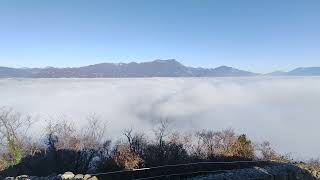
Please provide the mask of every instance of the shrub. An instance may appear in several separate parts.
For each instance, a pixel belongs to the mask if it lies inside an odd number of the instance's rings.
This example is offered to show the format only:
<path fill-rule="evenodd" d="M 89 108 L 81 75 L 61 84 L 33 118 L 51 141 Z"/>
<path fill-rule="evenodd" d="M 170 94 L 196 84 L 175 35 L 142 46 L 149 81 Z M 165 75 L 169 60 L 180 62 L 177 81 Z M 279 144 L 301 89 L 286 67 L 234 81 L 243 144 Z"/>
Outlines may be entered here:
<path fill-rule="evenodd" d="M 114 159 L 115 161 L 118 165 L 119 166 L 125 169 L 135 169 L 140 167 L 140 166 L 143 162 L 141 158 L 135 153 L 131 151 L 129 146 L 125 145 L 118 145 Z"/>

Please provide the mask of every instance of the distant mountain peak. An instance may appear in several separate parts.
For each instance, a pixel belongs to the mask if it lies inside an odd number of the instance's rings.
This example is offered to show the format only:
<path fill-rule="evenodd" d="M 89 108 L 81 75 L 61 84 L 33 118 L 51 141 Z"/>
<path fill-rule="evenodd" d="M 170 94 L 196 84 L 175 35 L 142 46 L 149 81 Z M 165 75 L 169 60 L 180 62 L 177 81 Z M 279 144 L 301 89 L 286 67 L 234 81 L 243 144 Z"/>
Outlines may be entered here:
<path fill-rule="evenodd" d="M 153 61 L 150 62 L 165 62 L 163 63 L 172 62 L 179 62 L 174 59 L 157 59 Z"/>
<path fill-rule="evenodd" d="M 213 69 L 217 69 L 224 70 L 230 70 L 235 68 L 233 68 L 228 66 L 222 65 L 224 66 L 220 66 Z"/>
<path fill-rule="evenodd" d="M 182 65 L 182 64 L 174 59 L 168 59 L 166 60 L 159 59 L 149 62 L 144 62 L 147 63 L 154 63 L 167 64 L 178 65 Z"/>
<path fill-rule="evenodd" d="M 295 69 L 294 69 L 291 71 L 286 72 L 282 71 L 275 71 L 271 73 L 266 74 L 266 75 L 277 76 L 320 76 L 320 67 L 299 67 Z"/>
<path fill-rule="evenodd" d="M 291 71 L 290 70 L 287 74 L 289 75 L 300 76 L 320 76 L 320 67 L 300 67 L 295 69 Z"/>
<path fill-rule="evenodd" d="M 56 68 L 51 66 L 48 66 L 44 67 L 44 69 L 54 69 Z"/>
<path fill-rule="evenodd" d="M 232 68 L 232 67 L 224 65 L 216 67 L 217 68 Z"/>

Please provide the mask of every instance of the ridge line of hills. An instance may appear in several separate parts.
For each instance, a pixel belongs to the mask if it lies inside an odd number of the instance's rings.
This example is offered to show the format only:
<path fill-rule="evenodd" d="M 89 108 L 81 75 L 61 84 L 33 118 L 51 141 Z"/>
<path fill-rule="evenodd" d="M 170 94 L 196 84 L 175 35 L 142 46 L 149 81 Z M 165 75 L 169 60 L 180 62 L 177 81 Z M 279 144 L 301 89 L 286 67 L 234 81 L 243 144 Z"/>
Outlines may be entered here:
<path fill-rule="evenodd" d="M 156 60 L 148 62 L 136 63 L 137 62 L 125 63 L 103 63 L 79 67 L 57 68 L 53 67 L 41 68 L 20 68 L 0 67 L 0 78 L 103 78 L 148 77 L 231 77 L 254 76 L 263 75 L 230 67 L 226 66 L 222 66 L 215 68 L 198 68 L 185 66 L 179 62 L 173 59 L 167 60 Z M 288 72 L 278 71 L 264 75 L 273 76 L 320 76 L 320 67 L 310 67 L 306 68 L 298 68 Z"/>

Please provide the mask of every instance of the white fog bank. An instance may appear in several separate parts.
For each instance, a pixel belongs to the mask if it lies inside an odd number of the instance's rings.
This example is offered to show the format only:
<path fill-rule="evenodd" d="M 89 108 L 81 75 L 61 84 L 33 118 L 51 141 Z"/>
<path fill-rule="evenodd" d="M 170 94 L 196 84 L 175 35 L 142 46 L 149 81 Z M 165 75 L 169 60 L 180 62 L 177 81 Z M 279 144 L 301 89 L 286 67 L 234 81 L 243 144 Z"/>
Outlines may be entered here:
<path fill-rule="evenodd" d="M 168 118 L 174 122 L 175 129 L 195 131 L 203 128 L 217 130 L 233 127 L 237 133 L 246 133 L 255 142 L 260 142 L 266 140 L 270 141 L 277 150 L 284 153 L 291 153 L 296 157 L 320 157 L 320 78 L 314 77 L 254 77 L 252 78 L 168 78 L 124 79 L 0 79 L 0 106 L 6 106 L 11 107 L 16 111 L 38 117 L 37 128 L 33 130 L 38 132 L 48 119 L 63 115 L 70 118 L 79 125 L 83 123 L 85 117 L 94 113 L 107 122 L 107 134 L 111 136 L 118 136 L 123 129 L 130 127 L 146 131 L 152 129 L 152 121 L 162 118 Z"/>

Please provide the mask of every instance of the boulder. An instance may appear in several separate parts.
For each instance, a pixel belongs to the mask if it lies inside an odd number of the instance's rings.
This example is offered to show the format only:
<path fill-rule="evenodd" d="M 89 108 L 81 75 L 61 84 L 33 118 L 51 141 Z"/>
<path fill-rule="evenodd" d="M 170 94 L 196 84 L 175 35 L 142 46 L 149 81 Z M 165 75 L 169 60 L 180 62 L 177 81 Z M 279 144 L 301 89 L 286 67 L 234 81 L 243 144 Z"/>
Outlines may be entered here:
<path fill-rule="evenodd" d="M 18 176 L 14 179 L 19 180 L 30 180 L 30 179 L 28 175 L 21 175 L 19 176 Z"/>
<path fill-rule="evenodd" d="M 71 172 L 65 172 L 62 176 L 61 174 L 61 178 L 65 180 L 66 179 L 73 179 L 75 175 Z"/>
<path fill-rule="evenodd" d="M 91 175 L 87 174 L 85 175 L 84 175 L 83 179 L 85 180 L 89 180 L 87 179 L 91 178 Z"/>
<path fill-rule="evenodd" d="M 78 174 L 76 175 L 72 178 L 77 180 L 79 180 L 77 179 L 81 180 L 85 177 L 84 176 L 83 174 Z"/>
<path fill-rule="evenodd" d="M 95 176 L 92 177 L 87 180 L 97 180 L 99 179 Z"/>
<path fill-rule="evenodd" d="M 15 178 L 13 177 L 7 177 L 3 180 L 15 180 Z"/>

